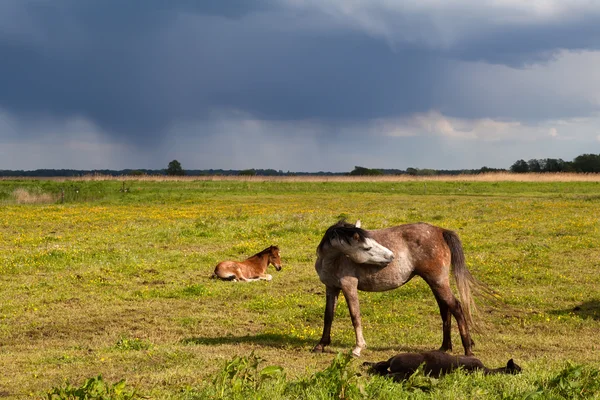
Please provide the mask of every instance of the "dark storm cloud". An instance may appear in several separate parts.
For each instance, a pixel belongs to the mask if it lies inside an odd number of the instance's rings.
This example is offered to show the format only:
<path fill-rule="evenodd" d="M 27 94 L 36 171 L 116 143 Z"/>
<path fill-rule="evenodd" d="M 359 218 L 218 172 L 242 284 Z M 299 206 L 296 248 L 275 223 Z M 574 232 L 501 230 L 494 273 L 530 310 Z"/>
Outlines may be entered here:
<path fill-rule="evenodd" d="M 44 39 L 27 41 L 5 35 L 0 38 L 0 53 L 7 62 L 0 64 L 0 106 L 20 116 L 42 114 L 58 118 L 81 116 L 88 118 L 103 130 L 115 135 L 150 140 L 155 138 L 175 120 L 204 118 L 214 109 L 242 110 L 267 119 L 295 119 L 312 118 L 335 119 L 370 118 L 409 113 L 429 108 L 434 103 L 432 83 L 439 75 L 432 66 L 435 56 L 415 48 L 392 53 L 386 43 L 361 33 L 326 35 L 275 30 L 263 25 L 266 21 L 248 21 L 243 24 L 229 18 L 264 9 L 266 2 L 253 3 L 257 7 L 231 7 L 200 6 L 195 2 L 180 2 L 180 8 L 165 9 L 162 2 L 63 2 L 29 3 L 29 14 L 44 34 Z"/>
<path fill-rule="evenodd" d="M 522 68 L 538 63 L 544 63 L 554 59 L 560 50 L 600 50 L 600 14 L 587 16 L 582 16 L 576 20 L 563 23 L 559 21 L 547 24 L 532 24 L 523 26 L 499 27 L 474 32 L 459 43 L 449 49 L 448 54 L 461 60 L 476 61 L 507 65 L 518 68 Z"/>
<path fill-rule="evenodd" d="M 472 35 L 444 50 L 417 42 L 398 40 L 392 44 L 364 30 L 337 23 L 318 11 L 312 14 L 286 7 L 284 2 L 249 0 L 220 1 L 164 0 L 129 1 L 113 0 L 92 1 L 70 0 L 11 0 L 0 3 L 0 14 L 4 10 L 28 21 L 0 21 L 0 107 L 20 118 L 47 117 L 61 120 L 83 116 L 115 138 L 142 144 L 157 142 L 173 122 L 206 119 L 220 111 L 239 110 L 261 119 L 288 120 L 315 119 L 347 121 L 406 115 L 433 109 L 449 109 L 457 115 L 469 115 L 469 103 L 460 110 L 454 100 L 455 91 L 443 91 L 448 56 L 470 60 L 482 60 L 510 65 L 520 65 L 549 58 L 557 47 L 578 48 L 597 48 L 599 25 L 535 28 L 503 31 L 501 27 Z M 556 112 L 555 107 L 539 112 L 540 117 Z"/>

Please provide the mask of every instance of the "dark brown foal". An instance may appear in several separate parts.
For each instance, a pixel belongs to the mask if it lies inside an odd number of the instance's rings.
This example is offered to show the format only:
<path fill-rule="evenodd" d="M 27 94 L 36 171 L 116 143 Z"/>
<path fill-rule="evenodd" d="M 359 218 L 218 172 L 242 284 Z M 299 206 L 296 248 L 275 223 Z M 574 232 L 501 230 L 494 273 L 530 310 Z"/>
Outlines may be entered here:
<path fill-rule="evenodd" d="M 485 374 L 515 374 L 521 372 L 522 369 L 511 359 L 508 361 L 506 366 L 493 369 L 488 368 L 477 358 L 472 356 L 454 355 L 439 351 L 431 351 L 419 353 L 401 353 L 393 357 L 386 361 L 375 363 L 364 363 L 363 365 L 370 367 L 371 371 L 380 375 L 393 377 L 396 381 L 407 379 L 422 365 L 424 374 L 434 377 L 439 377 L 442 375 L 460 368 L 468 372 L 481 371 Z"/>

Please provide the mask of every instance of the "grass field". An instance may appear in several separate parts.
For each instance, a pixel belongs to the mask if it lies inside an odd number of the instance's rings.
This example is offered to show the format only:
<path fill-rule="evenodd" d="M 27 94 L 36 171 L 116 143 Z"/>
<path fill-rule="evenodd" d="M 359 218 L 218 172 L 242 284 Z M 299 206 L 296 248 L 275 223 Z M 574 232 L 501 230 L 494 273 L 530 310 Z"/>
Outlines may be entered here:
<path fill-rule="evenodd" d="M 552 179 L 542 181 L 494 180 L 400 180 L 350 181 L 163 179 L 0 180 L 0 398 L 46 397 L 48 391 L 81 387 L 88 378 L 100 376 L 109 386 L 124 379 L 126 389 L 149 398 L 449 398 L 600 398 L 600 177 L 589 176 L 581 181 Z M 315 250 L 326 228 L 344 216 L 352 222 L 360 217 L 366 230 L 423 220 L 459 232 L 471 273 L 502 294 L 504 308 L 480 307 L 481 331 L 474 334 L 476 355 L 488 366 L 499 367 L 511 357 L 525 369 L 521 375 L 508 377 L 454 374 L 439 380 L 418 376 L 405 385 L 367 376 L 360 363 L 383 360 L 398 352 L 436 349 L 441 345 L 441 322 L 433 295 L 419 277 L 391 292 L 359 294 L 367 348 L 358 362 L 335 354 L 351 351 L 355 337 L 343 297 L 334 320 L 331 353 L 311 354 L 321 335 L 325 291 L 314 270 Z M 281 247 L 283 266 L 271 282 L 235 283 L 209 279 L 216 262 L 225 259 L 244 259 L 272 244 Z M 461 353 L 460 339 L 453 320 L 454 352 Z"/>

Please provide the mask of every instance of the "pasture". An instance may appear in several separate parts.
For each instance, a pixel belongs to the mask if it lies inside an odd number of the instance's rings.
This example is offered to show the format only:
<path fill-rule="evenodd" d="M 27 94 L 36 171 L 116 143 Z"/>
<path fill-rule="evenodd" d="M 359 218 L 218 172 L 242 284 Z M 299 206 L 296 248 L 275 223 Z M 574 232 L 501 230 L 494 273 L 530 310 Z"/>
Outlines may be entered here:
<path fill-rule="evenodd" d="M 105 382 L 125 381 L 126 387 L 148 398 L 198 399 L 210 397 L 271 398 L 329 398 L 323 385 L 342 383 L 342 395 L 348 398 L 599 398 L 600 341 L 600 178 L 565 182 L 559 179 L 535 182 L 451 180 L 304 181 L 300 179 L 260 180 L 164 179 L 0 180 L 0 398 L 44 397 L 53 388 L 82 386 L 86 379 L 101 375 Z M 493 376 L 453 374 L 438 380 L 420 377 L 404 385 L 365 375 L 361 362 L 385 360 L 398 352 L 436 350 L 441 342 L 441 321 L 431 289 L 418 277 L 393 292 L 359 293 L 367 349 L 357 361 L 339 356 L 351 352 L 355 338 L 345 301 L 340 297 L 328 353 L 311 354 L 321 335 L 326 290 L 314 271 L 315 250 L 327 227 L 344 217 L 350 222 L 360 219 L 365 230 L 421 221 L 456 230 L 462 241 L 470 273 L 500 293 L 504 307 L 480 304 L 480 330 L 473 333 L 475 355 L 488 366 L 501 367 L 512 357 L 523 369 L 521 376 Z M 274 280 L 245 283 L 209 279 L 217 262 L 227 259 L 242 260 L 271 245 L 281 248 L 282 271 L 269 267 Z M 258 371 L 267 366 L 280 366 L 262 371 L 273 379 L 245 378 L 235 371 Z M 452 323 L 453 353 L 462 354 L 456 322 Z"/>

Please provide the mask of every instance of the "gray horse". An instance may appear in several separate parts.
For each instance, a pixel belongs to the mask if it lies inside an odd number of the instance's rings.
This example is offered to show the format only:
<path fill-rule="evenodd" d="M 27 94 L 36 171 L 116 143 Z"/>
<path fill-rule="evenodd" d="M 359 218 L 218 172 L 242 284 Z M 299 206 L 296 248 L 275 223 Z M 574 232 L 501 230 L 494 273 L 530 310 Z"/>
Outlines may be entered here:
<path fill-rule="evenodd" d="M 326 302 L 323 333 L 319 343 L 315 347 L 313 351 L 320 352 L 331 342 L 330 333 L 339 294 L 341 290 L 347 302 L 356 337 L 356 345 L 353 350 L 353 355 L 358 357 L 366 344 L 362 331 L 358 294 L 358 290 L 372 292 L 385 291 L 397 288 L 403 285 L 416 275 L 422 277 L 431 288 L 439 307 L 443 325 L 443 339 L 440 351 L 452 350 L 451 335 L 451 315 L 456 319 L 464 350 L 466 355 L 472 355 L 472 342 L 468 327 L 472 324 L 472 311 L 474 306 L 471 294 L 472 287 L 479 284 L 472 276 L 466 267 L 461 241 L 455 232 L 425 223 L 408 224 L 378 230 L 368 231 L 360 228 L 360 220 L 355 226 L 342 220 L 327 229 L 323 238 L 317 248 L 317 258 L 315 267 L 320 279 L 326 286 Z M 450 287 L 449 274 L 451 265 L 461 301 L 457 300 Z"/>

